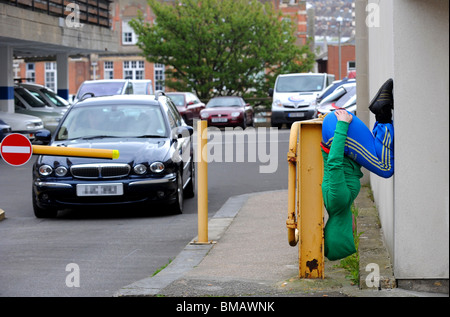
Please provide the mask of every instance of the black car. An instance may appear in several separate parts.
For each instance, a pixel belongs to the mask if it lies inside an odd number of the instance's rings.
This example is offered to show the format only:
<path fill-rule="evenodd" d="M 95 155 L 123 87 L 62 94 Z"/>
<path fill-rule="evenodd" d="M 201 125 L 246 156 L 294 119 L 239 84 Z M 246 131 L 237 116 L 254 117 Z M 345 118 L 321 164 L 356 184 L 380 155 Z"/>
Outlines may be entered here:
<path fill-rule="evenodd" d="M 0 118 L 0 142 L 9 134 L 11 133 L 11 127 L 3 121 Z"/>
<path fill-rule="evenodd" d="M 194 197 L 194 164 L 191 137 L 193 129 L 185 124 L 175 106 L 169 98 L 162 94 L 158 96 L 130 95 L 88 98 L 74 105 L 68 110 L 51 139 L 48 133 L 37 134 L 38 139 L 48 141 L 50 146 L 119 150 L 120 155 L 118 159 L 91 158 L 67 156 L 68 157 L 43 155 L 38 157 L 33 167 L 33 182 L 32 199 L 35 216 L 39 218 L 56 217 L 58 209 L 88 206 L 99 206 L 133 204 L 141 204 L 148 206 L 155 201 L 169 204 L 171 212 L 181 213 L 183 208 L 183 197 Z"/>

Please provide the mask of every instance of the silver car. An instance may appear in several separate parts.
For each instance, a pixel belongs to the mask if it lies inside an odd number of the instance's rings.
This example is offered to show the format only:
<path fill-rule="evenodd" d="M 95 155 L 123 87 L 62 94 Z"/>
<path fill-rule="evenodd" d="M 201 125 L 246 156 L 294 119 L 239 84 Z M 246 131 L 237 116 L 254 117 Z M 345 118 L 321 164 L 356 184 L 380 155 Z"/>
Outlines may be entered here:
<path fill-rule="evenodd" d="M 36 97 L 23 87 L 15 86 L 14 88 L 14 92 L 15 112 L 35 116 L 41 118 L 44 124 L 44 128 L 49 130 L 52 134 L 55 131 L 63 115 L 60 111 L 55 110 L 51 107 L 46 106 L 43 102 Z"/>
<path fill-rule="evenodd" d="M 34 116 L 17 113 L 9 113 L 0 111 L 0 119 L 7 123 L 11 127 L 11 131 L 15 133 L 19 133 L 25 135 L 32 142 L 35 138 L 35 133 L 40 130 L 44 128 L 43 121 L 39 118 Z"/>
<path fill-rule="evenodd" d="M 69 109 L 70 105 L 68 101 L 63 98 L 59 96 L 53 91 L 46 87 L 42 85 L 31 83 L 23 83 L 18 85 L 25 88 L 29 91 L 36 97 L 46 104 L 46 105 L 51 107 L 57 110 L 63 114 Z"/>

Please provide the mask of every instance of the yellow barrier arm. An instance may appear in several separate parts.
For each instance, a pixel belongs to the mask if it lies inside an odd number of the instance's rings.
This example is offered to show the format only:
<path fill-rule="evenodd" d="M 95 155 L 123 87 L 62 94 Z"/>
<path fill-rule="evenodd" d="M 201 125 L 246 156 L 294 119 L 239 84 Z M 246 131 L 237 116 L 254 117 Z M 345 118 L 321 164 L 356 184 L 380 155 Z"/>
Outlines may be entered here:
<path fill-rule="evenodd" d="M 37 145 L 33 145 L 33 154 L 40 155 L 66 156 L 88 157 L 99 158 L 114 159 L 118 159 L 120 154 L 118 150 L 98 149 L 84 148 L 64 147 L 60 147 Z"/>

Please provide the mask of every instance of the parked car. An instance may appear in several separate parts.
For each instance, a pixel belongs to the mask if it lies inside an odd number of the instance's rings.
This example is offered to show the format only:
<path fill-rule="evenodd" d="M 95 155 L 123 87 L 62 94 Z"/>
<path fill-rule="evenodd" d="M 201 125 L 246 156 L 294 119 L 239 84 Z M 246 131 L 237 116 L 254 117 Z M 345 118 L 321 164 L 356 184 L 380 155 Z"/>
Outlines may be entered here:
<path fill-rule="evenodd" d="M 171 100 L 163 95 L 156 96 L 128 95 L 118 96 L 88 98 L 75 104 L 69 109 L 55 134 L 51 137 L 47 134 L 38 134 L 38 139 L 47 142 L 52 146 L 104 149 L 114 149 L 119 151 L 121 157 L 113 160 L 98 158 L 51 156 L 39 155 L 33 167 L 33 183 L 32 198 L 35 217 L 56 217 L 59 209 L 89 206 L 106 206 L 140 204 L 145 205 L 155 202 L 166 203 L 172 212 L 182 213 L 184 198 L 194 196 L 195 168 L 191 138 L 194 129 L 186 125 Z"/>
<path fill-rule="evenodd" d="M 346 77 L 345 79 L 335 81 L 325 89 L 322 93 L 317 96 L 316 101 L 316 105 L 317 105 L 326 97 L 335 91 L 336 89 L 344 84 L 352 84 L 352 83 L 356 84 L 356 79 L 350 79 Z"/>
<path fill-rule="evenodd" d="M 350 107 L 351 103 L 347 105 L 345 104 L 350 98 L 354 97 L 354 102 L 356 107 L 356 83 L 346 84 L 342 85 L 337 88 L 330 94 L 321 101 L 317 108 L 317 114 L 325 114 L 339 108 L 343 108 Z"/>
<path fill-rule="evenodd" d="M 21 83 L 20 86 L 25 88 L 29 91 L 36 97 L 46 104 L 46 105 L 51 107 L 59 111 L 63 114 L 67 111 L 70 106 L 69 102 L 63 98 L 59 96 L 53 91 L 45 86 L 32 83 Z"/>
<path fill-rule="evenodd" d="M 25 135 L 32 142 L 35 138 L 35 133 L 43 129 L 44 128 L 43 121 L 38 117 L 17 113 L 9 113 L 0 111 L 0 119 L 7 123 L 11 127 L 11 131 L 15 133 L 19 133 Z"/>
<path fill-rule="evenodd" d="M 221 96 L 210 99 L 205 108 L 206 109 L 201 110 L 200 115 L 201 119 L 208 121 L 208 125 L 221 127 L 230 126 L 239 126 L 244 129 L 248 126 L 252 126 L 254 119 L 254 112 L 249 103 L 246 103 L 242 97 L 234 96 Z"/>
<path fill-rule="evenodd" d="M 205 104 L 199 100 L 199 98 L 194 94 L 190 92 L 166 92 L 166 96 L 170 97 L 174 103 L 177 107 L 180 113 L 187 124 L 192 126 L 194 119 L 200 119 L 200 111 L 205 108 Z"/>
<path fill-rule="evenodd" d="M 74 98 L 73 103 L 83 99 L 84 98 L 93 96 L 97 97 L 102 96 L 121 95 L 128 94 L 133 94 L 133 85 L 131 80 L 123 79 L 111 79 L 109 80 L 88 80 L 83 82 L 80 86 Z"/>
<path fill-rule="evenodd" d="M 23 87 L 15 86 L 14 88 L 14 92 L 15 112 L 29 115 L 36 116 L 42 119 L 45 129 L 47 129 L 52 133 L 55 131 L 58 124 L 63 115 L 59 111 L 55 110 L 51 107 L 46 106 L 43 102 L 34 96 L 33 94 Z"/>
<path fill-rule="evenodd" d="M 8 135 L 12 132 L 10 126 L 0 119 L 0 142 Z"/>

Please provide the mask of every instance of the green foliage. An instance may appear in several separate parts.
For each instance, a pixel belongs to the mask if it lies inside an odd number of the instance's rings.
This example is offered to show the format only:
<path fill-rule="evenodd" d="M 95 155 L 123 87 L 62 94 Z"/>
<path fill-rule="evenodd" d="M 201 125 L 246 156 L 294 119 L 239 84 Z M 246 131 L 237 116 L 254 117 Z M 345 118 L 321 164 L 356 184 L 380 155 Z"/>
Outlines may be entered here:
<path fill-rule="evenodd" d="M 153 0 L 147 0 L 156 18 L 153 24 L 146 23 L 141 15 L 129 23 L 138 37 L 138 45 L 149 62 L 166 64 L 166 86 L 181 91 L 194 91 L 202 100 L 217 95 L 248 95 L 249 91 L 255 97 L 267 96 L 267 88 L 272 87 L 276 76 L 280 73 L 310 71 L 314 62 L 314 55 L 309 49 L 308 44 L 300 48 L 295 43 L 294 29 L 291 23 L 281 19 L 281 15 L 273 9 L 271 3 L 264 4 L 255 0 L 185 0 L 180 4 L 174 5 Z"/>

